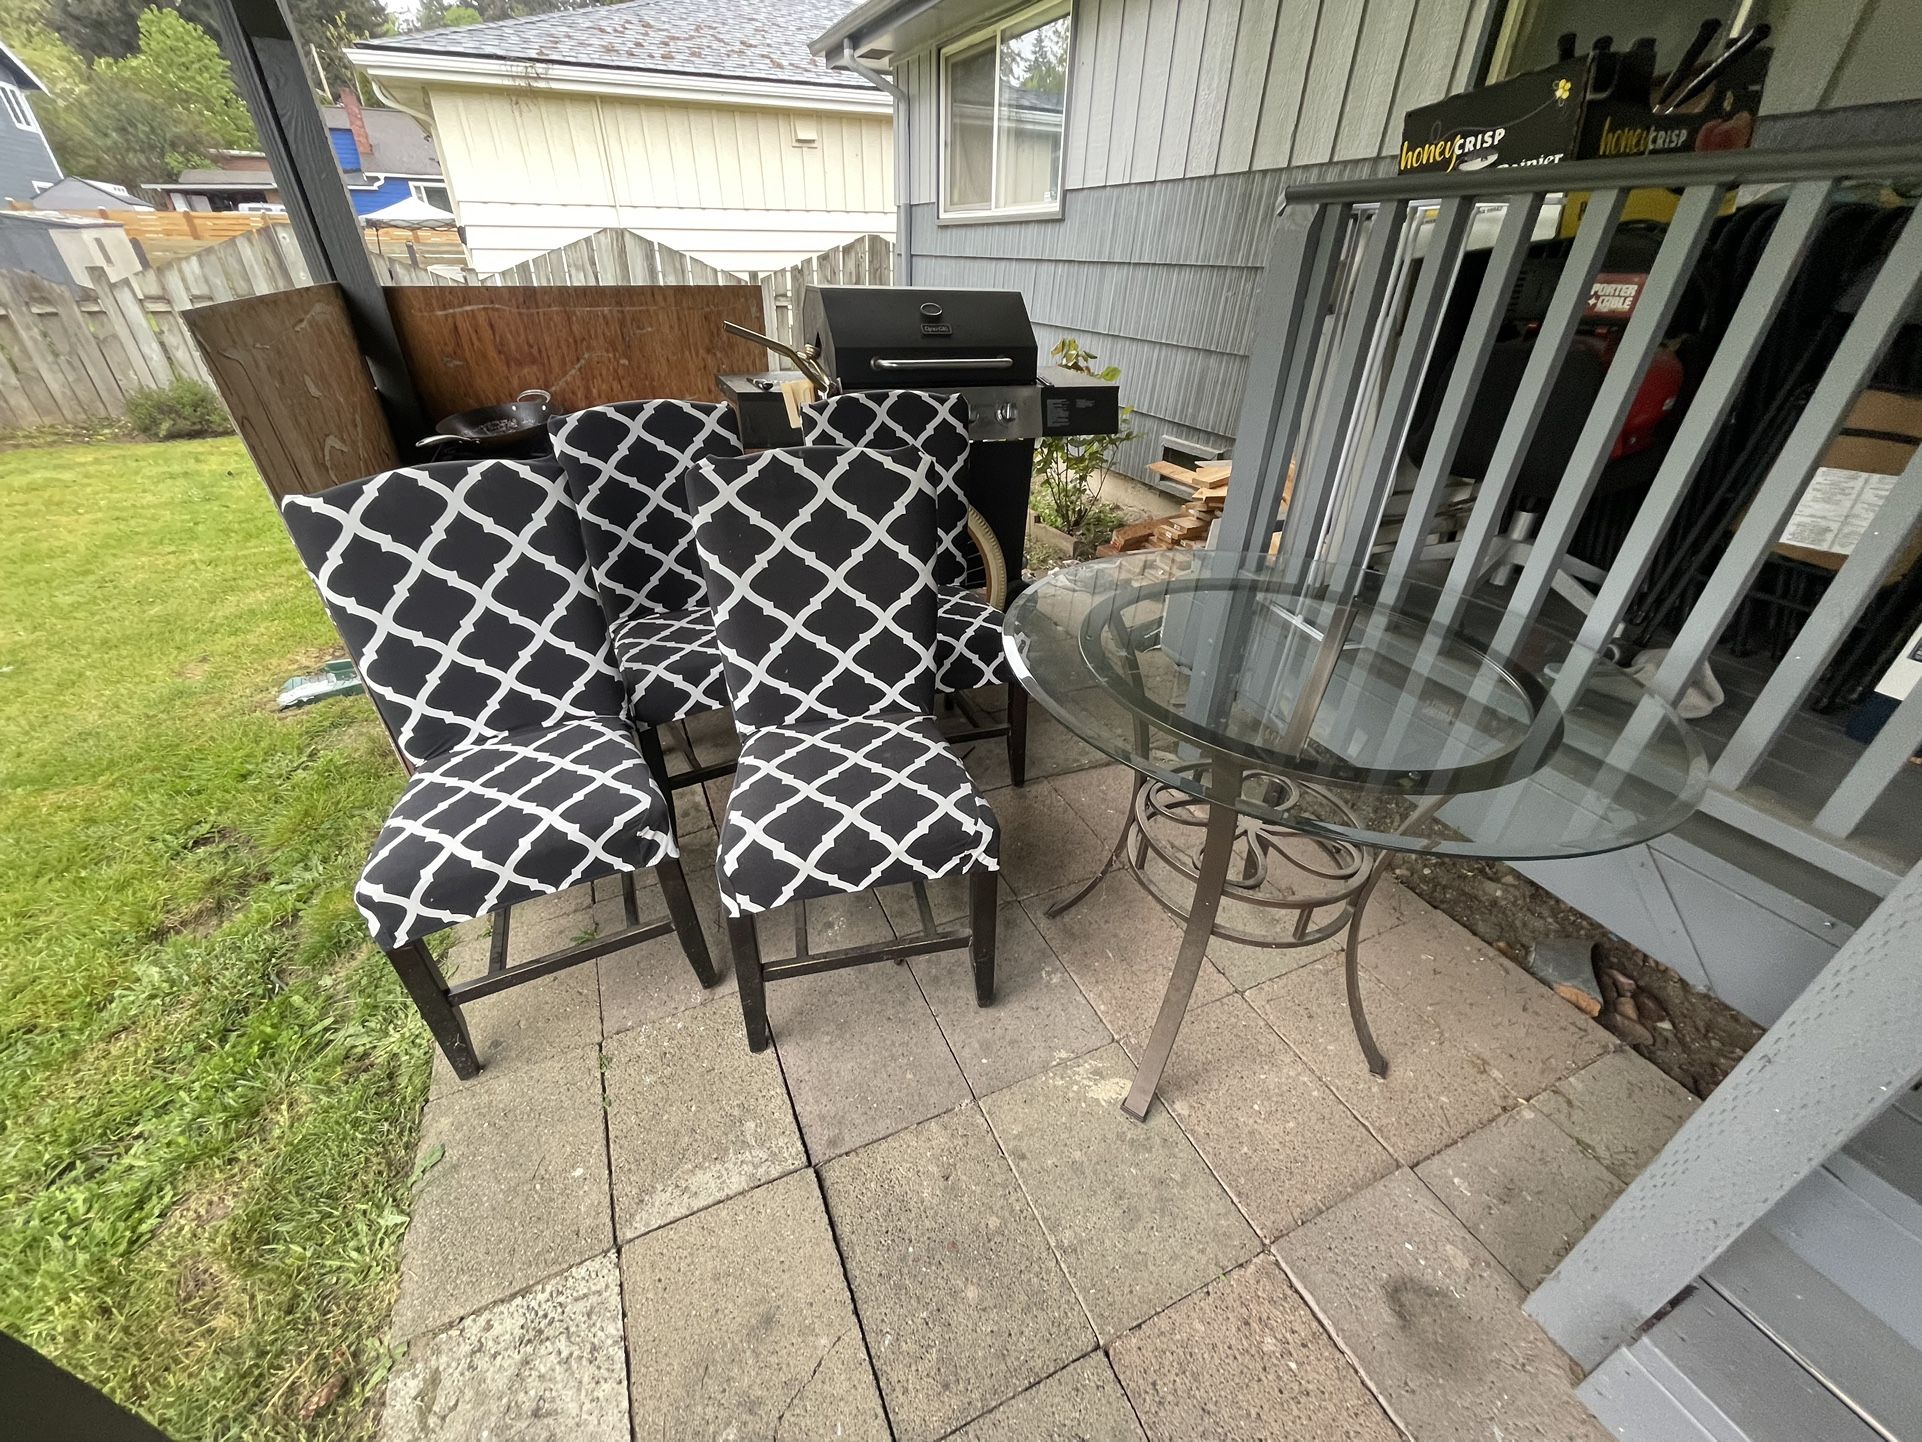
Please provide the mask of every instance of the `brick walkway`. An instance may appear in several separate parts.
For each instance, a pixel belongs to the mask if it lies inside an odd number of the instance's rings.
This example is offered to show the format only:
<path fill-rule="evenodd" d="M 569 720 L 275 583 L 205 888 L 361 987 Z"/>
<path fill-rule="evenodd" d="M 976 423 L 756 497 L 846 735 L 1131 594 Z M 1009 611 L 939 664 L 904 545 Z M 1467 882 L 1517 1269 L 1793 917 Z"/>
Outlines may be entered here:
<path fill-rule="evenodd" d="M 1385 1082 L 1368 1076 L 1348 1027 L 1337 954 L 1213 946 L 1157 1105 L 1141 1126 L 1117 1109 L 1178 945 L 1178 929 L 1124 872 L 1057 921 L 1044 908 L 1101 868 L 1129 782 L 1037 711 L 1029 786 L 1009 790 L 998 743 L 968 757 L 1005 828 L 998 1002 L 977 1010 L 962 951 L 788 981 L 769 989 L 776 1051 L 748 1053 L 730 980 L 704 994 L 666 939 L 477 1004 L 469 1014 L 485 1072 L 462 1085 L 439 1062 L 421 1137 L 425 1168 L 404 1247 L 384 1436 L 400 1439 L 1010 1439 L 1549 1439 L 1605 1439 L 1573 1394 L 1573 1368 L 1520 1311 L 1521 1300 L 1667 1138 L 1693 1104 L 1683 1091 L 1443 916 L 1392 884 L 1377 896 L 1363 953 L 1372 1022 L 1394 1066 Z M 919 930 L 906 890 L 810 907 L 810 944 L 825 949 Z M 513 933 L 517 959 L 619 922 L 619 901 L 582 890 L 526 910 Z M 725 944 L 710 868 L 725 782 L 682 795 L 683 853 L 717 960 Z M 784 914 L 763 933 L 768 957 L 792 953 L 792 924 Z M 960 887 L 935 887 L 936 912 L 960 915 Z M 461 941 L 460 963 L 482 964 L 484 940 Z"/>

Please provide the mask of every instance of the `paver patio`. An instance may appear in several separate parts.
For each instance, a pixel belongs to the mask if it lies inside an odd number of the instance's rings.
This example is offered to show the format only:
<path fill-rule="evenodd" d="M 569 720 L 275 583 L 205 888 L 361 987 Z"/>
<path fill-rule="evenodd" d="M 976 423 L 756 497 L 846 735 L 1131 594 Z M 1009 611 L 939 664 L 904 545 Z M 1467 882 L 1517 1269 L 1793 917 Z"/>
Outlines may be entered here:
<path fill-rule="evenodd" d="M 1576 1372 L 1519 1309 L 1524 1297 L 1689 1113 L 1689 1095 L 1441 914 L 1389 884 L 1363 954 L 1371 1017 L 1394 1066 L 1386 1081 L 1369 1077 L 1348 1027 L 1337 954 L 1213 946 L 1158 1103 L 1140 1126 L 1118 1111 L 1180 933 L 1124 872 L 1061 919 L 1044 910 L 1103 865 L 1129 781 L 1037 710 L 1026 791 L 1010 791 L 999 745 L 977 744 L 968 759 L 1007 827 L 997 1004 L 976 1009 L 963 951 L 778 983 L 769 990 L 776 1050 L 748 1053 L 730 979 L 703 994 L 670 941 L 657 941 L 474 1005 L 470 1020 L 486 1070 L 466 1085 L 439 1068 L 423 1125 L 423 1174 L 405 1242 L 384 1436 L 393 1439 L 813 1438 L 1119 1439 L 1603 1439 L 1573 1394 Z M 810 944 L 824 948 L 919 931 L 906 891 L 811 907 Z M 578 889 L 519 923 L 515 943 L 552 944 L 616 922 L 619 901 Z M 710 897 L 720 782 L 682 796 L 682 848 L 697 898 Z M 792 953 L 793 923 L 784 913 L 763 929 L 766 956 Z M 732 739 L 710 726 L 693 741 L 702 761 L 726 754 Z M 961 915 L 961 888 L 933 887 L 937 917 Z M 726 966 L 718 906 L 702 901 L 710 944 Z M 457 960 L 483 960 L 476 935 Z"/>

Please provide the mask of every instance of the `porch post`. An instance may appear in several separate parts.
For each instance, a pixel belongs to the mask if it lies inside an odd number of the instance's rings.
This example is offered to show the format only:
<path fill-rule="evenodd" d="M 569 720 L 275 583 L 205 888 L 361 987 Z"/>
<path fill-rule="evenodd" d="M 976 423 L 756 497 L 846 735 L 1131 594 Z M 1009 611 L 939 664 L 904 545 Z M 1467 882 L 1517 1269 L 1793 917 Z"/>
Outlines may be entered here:
<path fill-rule="evenodd" d="M 211 0 L 236 83 L 258 128 L 267 160 L 310 271 L 317 283 L 333 282 L 340 287 L 355 334 L 401 456 L 411 453 L 413 439 L 429 429 L 405 361 L 390 311 L 363 244 L 358 221 L 346 193 L 300 55 L 299 41 L 280 0 Z"/>
<path fill-rule="evenodd" d="M 1904 878 L 1756 1046 L 1526 1302 L 1526 1309 L 1574 1360 L 1591 1370 L 1688 1285 L 1778 1200 L 1922 1075 L 1922 1041 L 1915 1029 L 1916 937 L 1922 930 L 1922 864 Z"/>

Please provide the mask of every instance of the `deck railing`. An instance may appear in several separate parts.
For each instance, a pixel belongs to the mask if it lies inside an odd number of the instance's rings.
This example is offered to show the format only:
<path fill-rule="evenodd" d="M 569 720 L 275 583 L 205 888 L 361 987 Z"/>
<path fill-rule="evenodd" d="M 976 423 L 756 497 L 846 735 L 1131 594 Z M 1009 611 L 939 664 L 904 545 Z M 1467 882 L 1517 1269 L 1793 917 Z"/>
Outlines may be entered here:
<path fill-rule="evenodd" d="M 1786 187 L 1781 212 L 1696 383 L 1664 456 L 1588 606 L 1579 639 L 1596 650 L 1614 641 L 1727 421 L 1823 219 L 1847 182 L 1922 177 L 1922 146 L 1791 152 L 1743 151 L 1306 185 L 1285 193 L 1265 277 L 1237 442 L 1236 481 L 1213 544 L 1245 551 L 1267 549 L 1277 528 L 1285 564 L 1370 562 L 1397 576 L 1446 568 L 1445 593 L 1459 598 L 1487 583 L 1491 562 L 1512 556 L 1504 600 L 1514 630 L 1540 615 L 1715 221 L 1738 188 Z M 1915 858 L 1862 825 L 1922 739 L 1922 686 L 1903 700 L 1877 736 L 1811 806 L 1755 784 L 1761 768 L 1922 522 L 1922 460 L 1908 466 L 1715 759 L 1706 812 L 1874 894 L 1886 894 Z M 1742 513 L 1717 521 L 1728 541 L 1677 625 L 1652 687 L 1671 701 L 1681 696 L 1725 631 L 1782 534 L 1818 463 L 1922 290 L 1922 227 L 1910 210 Z M 1516 485 L 1632 191 L 1656 186 L 1680 192 L 1646 281 L 1577 436 L 1565 473 L 1519 555 L 1504 531 Z M 1491 353 L 1547 201 L 1586 194 L 1578 225 L 1488 462 L 1451 542 L 1438 547 L 1433 530 Z M 1409 430 L 1432 363 L 1439 326 L 1471 235 L 1490 231 L 1487 260 L 1418 466 L 1402 461 Z M 1394 494 L 1398 535 L 1382 526 Z M 1295 475 L 1283 520 L 1284 484 Z"/>

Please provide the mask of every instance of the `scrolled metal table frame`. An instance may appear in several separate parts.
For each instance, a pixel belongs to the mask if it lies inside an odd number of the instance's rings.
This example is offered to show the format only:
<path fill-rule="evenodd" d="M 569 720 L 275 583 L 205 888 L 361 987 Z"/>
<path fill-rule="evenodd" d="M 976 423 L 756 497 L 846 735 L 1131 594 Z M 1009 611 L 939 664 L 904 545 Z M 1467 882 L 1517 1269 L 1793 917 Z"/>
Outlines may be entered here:
<path fill-rule="evenodd" d="M 1185 926 L 1166 991 L 1122 1111 L 1144 1121 L 1184 1019 L 1210 938 L 1283 948 L 1320 944 L 1345 930 L 1345 996 L 1358 1043 L 1372 1074 L 1385 1078 L 1390 1067 L 1368 1024 L 1360 986 L 1359 952 L 1363 919 L 1393 850 L 1250 817 L 1242 811 L 1248 780 L 1261 781 L 1267 806 L 1282 809 L 1298 796 L 1311 796 L 1347 824 L 1361 829 L 1351 810 L 1326 788 L 1223 747 L 1201 729 L 1182 726 L 1176 734 L 1199 758 L 1169 769 L 1197 783 L 1194 790 L 1137 767 L 1134 793 L 1109 863 L 1079 891 L 1048 909 L 1054 917 L 1078 905 L 1121 862 L 1161 907 Z M 1317 635 L 1318 649 L 1279 742 L 1283 754 L 1304 756 L 1310 731 L 1357 616 L 1354 607 L 1343 605 Z M 1470 768 L 1484 783 L 1560 739 L 1561 721 L 1548 706 L 1547 690 L 1526 673 L 1487 651 L 1481 653 L 1536 706 L 1538 725 L 1504 757 L 1487 758 Z M 1098 652 L 1101 632 L 1124 639 L 1117 653 L 1132 672 L 1135 647 L 1147 634 L 1133 631 L 1122 616 L 1131 597 L 1124 592 L 1093 608 L 1082 624 L 1082 651 L 1099 676 L 1114 659 Z M 1273 938 L 1220 924 L 1220 905 L 1232 889 L 1240 902 L 1299 913 L 1292 935 Z M 1271 897 L 1256 894 L 1271 856 L 1334 885 L 1311 896 Z M 1195 866 L 1154 836 L 1156 820 L 1204 828 L 1203 848 Z M 1150 878 L 1146 868 L 1149 855 L 1194 884 L 1193 900 L 1185 910 Z M 1393 835 L 1410 835 L 1456 793 L 1450 790 L 1421 797 Z M 1285 849 L 1282 839 L 1304 841 L 1330 856 L 1333 873 L 1317 872 Z M 1136 712 L 1139 754 L 1149 755 L 1150 722 L 1167 727 L 1169 718 Z M 1331 920 L 1315 925 L 1314 912 L 1338 904 L 1344 909 Z M 1242 874 L 1230 875 L 1238 841 L 1246 848 Z M 1199 823 L 1186 813 L 1206 807 Z"/>

